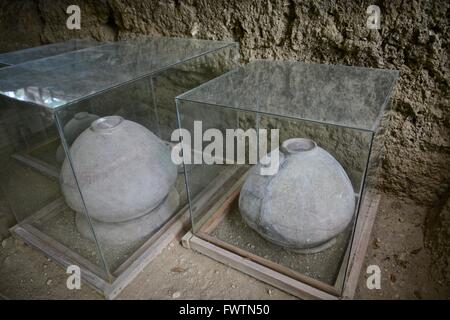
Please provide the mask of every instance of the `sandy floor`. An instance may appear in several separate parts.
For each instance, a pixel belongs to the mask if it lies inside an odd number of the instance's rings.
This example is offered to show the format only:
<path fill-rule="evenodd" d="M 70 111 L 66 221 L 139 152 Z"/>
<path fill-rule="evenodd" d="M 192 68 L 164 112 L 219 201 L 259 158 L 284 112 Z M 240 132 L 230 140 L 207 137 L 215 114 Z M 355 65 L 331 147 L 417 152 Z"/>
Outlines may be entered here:
<path fill-rule="evenodd" d="M 367 254 L 364 268 L 361 275 L 356 297 L 362 299 L 402 299 L 450 298 L 450 290 L 436 279 L 430 279 L 429 272 L 430 261 L 427 249 L 423 248 L 422 230 L 425 208 L 409 205 L 384 196 L 372 236 L 371 244 Z M 290 295 L 194 252 L 181 247 L 177 242 L 173 242 L 153 261 L 145 269 L 128 287 L 123 290 L 117 299 L 170 299 L 174 298 L 185 299 L 294 299 Z M 83 284 L 80 290 L 68 290 L 65 285 L 67 276 L 62 269 L 39 252 L 16 240 L 10 238 L 3 241 L 0 248 L 0 297 L 12 299 L 102 299 L 99 295 L 87 286 Z M 381 290 L 368 290 L 365 284 L 366 280 L 365 267 L 371 264 L 378 264 L 382 271 Z"/>
<path fill-rule="evenodd" d="M 430 254 L 428 249 L 423 246 L 423 224 L 427 209 L 402 202 L 393 198 L 384 197 L 379 210 L 373 231 L 370 245 L 366 254 L 365 263 L 359 281 L 356 297 L 364 299 L 450 299 L 450 288 L 445 286 L 439 279 L 431 279 L 430 274 Z M 382 271 L 381 290 L 369 290 L 366 285 L 366 276 L 365 271 L 368 265 L 378 265 Z"/>

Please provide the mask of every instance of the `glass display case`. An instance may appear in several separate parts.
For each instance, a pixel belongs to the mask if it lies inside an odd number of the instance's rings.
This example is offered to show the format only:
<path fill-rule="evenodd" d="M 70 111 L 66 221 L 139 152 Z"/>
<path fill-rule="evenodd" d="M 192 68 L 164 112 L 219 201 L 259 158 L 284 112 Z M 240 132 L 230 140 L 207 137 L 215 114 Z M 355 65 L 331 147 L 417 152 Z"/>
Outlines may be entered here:
<path fill-rule="evenodd" d="M 172 163 L 170 158 L 172 145 L 170 138 L 173 130 L 177 127 L 175 101 L 177 95 L 236 67 L 238 63 L 238 47 L 236 43 L 190 39 L 144 37 L 130 40 L 104 44 L 23 63 L 0 69 L 0 202 L 18 222 L 10 231 L 64 266 L 75 265 L 81 268 L 81 280 L 90 284 L 111 299 L 189 222 L 183 168 Z M 196 169 L 190 173 L 203 185 L 206 178 Z"/>
<path fill-rule="evenodd" d="M 309 64 L 297 62 L 257 60 L 229 72 L 177 97 L 177 108 L 183 157 L 190 204 L 192 232 L 184 238 L 185 245 L 300 297 L 335 298 L 351 296 L 360 266 L 379 199 L 376 190 L 383 141 L 378 129 L 398 76 L 398 71 L 333 65 Z M 191 175 L 197 167 L 213 177 L 203 184 Z M 213 189 L 220 190 L 197 202 L 198 195 Z"/>

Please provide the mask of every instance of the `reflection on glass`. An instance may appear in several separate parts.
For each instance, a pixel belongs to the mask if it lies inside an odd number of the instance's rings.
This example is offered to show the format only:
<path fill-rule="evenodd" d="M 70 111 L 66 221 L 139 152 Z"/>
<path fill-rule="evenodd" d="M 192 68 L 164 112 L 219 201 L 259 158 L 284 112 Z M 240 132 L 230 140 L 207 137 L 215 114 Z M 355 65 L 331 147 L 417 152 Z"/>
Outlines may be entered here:
<path fill-rule="evenodd" d="M 308 64 L 296 62 L 256 60 L 207 84 L 198 89 L 182 95 L 181 99 L 264 113 L 314 121 L 369 130 L 375 128 L 379 120 L 380 113 L 383 109 L 386 102 L 386 96 L 393 88 L 398 72 L 394 70 L 373 69 L 331 65 Z"/>
<path fill-rule="evenodd" d="M 228 47 L 234 47 L 234 44 L 227 42 L 185 39 L 163 38 L 143 38 L 101 45 L 38 60 L 26 62 L 19 65 L 0 69 L 0 93 L 24 101 L 33 103 L 50 108 L 60 107 L 70 102 L 72 103 L 124 83 L 162 71 L 177 64 L 198 58 L 205 54 Z M 31 94 L 20 95 L 21 90 L 31 90 Z"/>

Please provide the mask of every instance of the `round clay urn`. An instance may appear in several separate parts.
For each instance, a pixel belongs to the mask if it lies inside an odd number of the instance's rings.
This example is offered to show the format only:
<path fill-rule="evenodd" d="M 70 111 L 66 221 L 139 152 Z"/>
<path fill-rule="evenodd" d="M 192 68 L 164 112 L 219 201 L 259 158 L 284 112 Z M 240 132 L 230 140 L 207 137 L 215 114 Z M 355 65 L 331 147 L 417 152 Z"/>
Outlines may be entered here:
<path fill-rule="evenodd" d="M 76 181 L 70 164 L 66 157 L 61 170 L 60 179 L 62 192 L 69 207 L 78 212 L 84 212 L 84 207 L 77 186 L 81 189 L 83 199 L 90 217 L 103 222 L 122 222 L 145 215 L 158 206 L 165 198 L 174 184 L 177 176 L 177 167 L 171 160 L 170 149 L 156 136 L 150 131 L 138 123 L 124 119 L 119 116 L 108 116 L 95 121 L 75 140 L 70 149 L 70 156 L 73 168 L 76 175 Z"/>
<path fill-rule="evenodd" d="M 294 138 L 283 142 L 281 148 L 273 151 L 279 153 L 279 165 L 278 172 L 273 175 L 260 175 L 262 164 L 258 164 L 251 169 L 240 193 L 239 204 L 240 212 L 245 222 L 263 237 L 271 242 L 286 248 L 303 253 L 311 253 L 323 250 L 331 246 L 336 236 L 346 229 L 353 217 L 355 206 L 355 195 L 351 182 L 343 168 L 335 158 L 310 139 Z M 262 159 L 261 163 L 267 163 L 267 159 Z"/>
<path fill-rule="evenodd" d="M 160 205 L 159 205 L 150 212 L 140 217 L 123 222 L 116 223 L 102 222 L 91 218 L 89 223 L 84 213 L 76 213 L 76 225 L 79 232 L 87 239 L 94 240 L 91 224 L 97 239 L 103 244 L 118 246 L 132 243 L 147 238 L 156 232 L 174 215 L 179 204 L 179 195 L 176 189 L 172 187 L 169 193 Z"/>
<path fill-rule="evenodd" d="M 79 112 L 74 115 L 74 117 L 67 122 L 63 129 L 65 141 L 70 146 L 80 134 L 90 126 L 92 122 L 98 120 L 99 116 L 85 112 Z M 57 161 L 61 163 L 64 161 L 65 155 L 63 147 L 60 145 L 57 149 L 56 153 L 56 157 Z"/>

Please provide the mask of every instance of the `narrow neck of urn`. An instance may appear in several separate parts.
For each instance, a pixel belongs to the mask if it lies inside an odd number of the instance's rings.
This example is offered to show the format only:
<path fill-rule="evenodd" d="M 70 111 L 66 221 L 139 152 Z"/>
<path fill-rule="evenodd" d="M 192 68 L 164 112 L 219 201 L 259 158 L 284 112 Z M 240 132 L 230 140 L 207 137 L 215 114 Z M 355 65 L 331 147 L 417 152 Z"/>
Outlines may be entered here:
<path fill-rule="evenodd" d="M 281 151 L 286 154 L 299 154 L 313 151 L 317 146 L 317 145 L 313 140 L 304 138 L 293 138 L 283 141 L 283 142 L 281 146 Z"/>
<path fill-rule="evenodd" d="M 108 133 L 117 128 L 122 123 L 124 119 L 122 117 L 118 116 L 106 116 L 108 117 L 103 117 L 93 122 L 92 123 L 90 127 L 94 132 L 104 133 Z"/>

